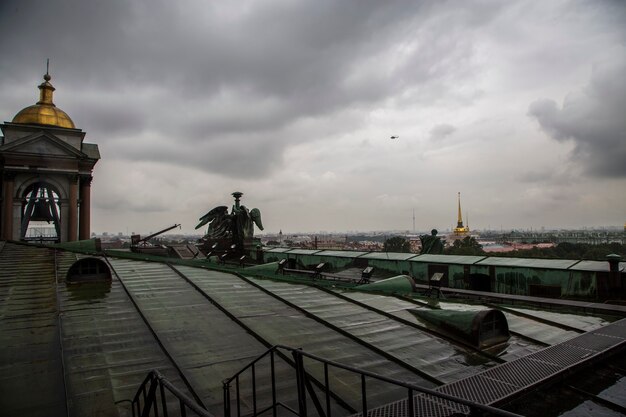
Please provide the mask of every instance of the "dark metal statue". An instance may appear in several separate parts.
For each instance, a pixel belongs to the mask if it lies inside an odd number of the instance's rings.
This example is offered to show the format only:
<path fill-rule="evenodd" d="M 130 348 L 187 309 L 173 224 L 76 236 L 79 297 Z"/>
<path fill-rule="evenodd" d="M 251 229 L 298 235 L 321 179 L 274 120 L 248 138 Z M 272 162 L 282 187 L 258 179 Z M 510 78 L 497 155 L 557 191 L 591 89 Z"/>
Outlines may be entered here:
<path fill-rule="evenodd" d="M 208 223 L 209 226 L 205 235 L 202 240 L 208 245 L 212 246 L 216 243 L 222 246 L 227 246 L 234 245 L 237 249 L 242 250 L 253 246 L 254 224 L 261 230 L 263 230 L 260 210 L 256 208 L 249 210 L 244 206 L 240 204 L 240 199 L 243 193 L 239 192 L 231 193 L 235 199 L 235 203 L 232 208 L 229 215 L 227 206 L 220 206 L 216 207 L 200 218 L 200 223 L 195 227 L 198 229 Z"/>
<path fill-rule="evenodd" d="M 437 235 L 438 231 L 432 228 L 431 235 L 421 235 L 420 237 L 421 245 L 421 249 L 420 254 L 439 254 L 443 253 L 444 246 L 441 240 Z"/>
<path fill-rule="evenodd" d="M 209 212 L 200 218 L 200 222 L 195 229 L 197 229 L 209 223 L 209 226 L 205 235 L 205 238 L 212 239 L 222 239 L 232 237 L 232 222 L 231 217 L 228 213 L 228 206 L 218 206 L 209 211 Z"/>

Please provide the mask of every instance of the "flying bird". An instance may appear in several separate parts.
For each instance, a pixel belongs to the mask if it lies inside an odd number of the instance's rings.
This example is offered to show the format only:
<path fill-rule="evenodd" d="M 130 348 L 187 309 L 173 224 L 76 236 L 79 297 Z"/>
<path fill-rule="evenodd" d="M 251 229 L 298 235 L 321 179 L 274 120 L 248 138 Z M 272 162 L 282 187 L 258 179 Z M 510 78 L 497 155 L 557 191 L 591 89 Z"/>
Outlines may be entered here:
<path fill-rule="evenodd" d="M 393 139 L 397 139 L 400 137 L 398 136 L 391 136 L 392 141 Z"/>

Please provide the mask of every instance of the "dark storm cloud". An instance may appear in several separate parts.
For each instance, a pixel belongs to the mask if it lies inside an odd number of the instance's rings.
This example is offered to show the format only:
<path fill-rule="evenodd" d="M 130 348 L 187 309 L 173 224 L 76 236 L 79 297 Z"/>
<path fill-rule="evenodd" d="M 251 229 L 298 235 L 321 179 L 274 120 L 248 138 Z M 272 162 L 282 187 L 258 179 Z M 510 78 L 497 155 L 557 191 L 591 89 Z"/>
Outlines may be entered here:
<path fill-rule="evenodd" d="M 579 93 L 567 95 L 560 107 L 554 100 L 548 99 L 537 100 L 530 105 L 528 114 L 537 119 L 542 130 L 558 141 L 574 141 L 575 147 L 572 156 L 573 161 L 580 164 L 591 174 L 597 176 L 622 178 L 626 177 L 626 76 L 626 49 L 621 48 L 610 62 L 603 62 L 595 65 L 589 84 Z"/>
<path fill-rule="evenodd" d="M 371 110 L 387 99 L 416 88 L 421 91 L 414 96 L 427 103 L 442 99 L 452 79 L 468 64 L 473 52 L 469 32 L 496 16 L 500 8 L 489 2 L 470 5 L 455 2 L 452 8 L 437 2 L 324 1 L 308 2 L 216 2 L 128 1 L 87 2 L 76 0 L 3 2 L 0 11 L 0 49 L 12 52 L 12 59 L 0 63 L 3 74 L 18 80 L 32 79 L 35 86 L 40 80 L 44 59 L 51 57 L 53 82 L 59 91 L 57 103 L 103 147 L 111 138 L 142 133 L 153 138 L 149 149 L 136 147 L 118 149 L 125 157 L 196 165 L 209 172 L 230 172 L 235 165 L 238 175 L 255 177 L 267 173 L 282 161 L 282 151 L 300 140 L 283 132 L 303 118 L 325 117 L 345 108 Z M 102 93 L 105 99 L 93 99 Z"/>
<path fill-rule="evenodd" d="M 150 161 L 186 167 L 193 167 L 204 171 L 222 174 L 234 178 L 240 178 L 261 177 L 266 175 L 282 163 L 283 157 L 281 150 L 281 142 L 274 141 L 271 135 L 256 134 L 258 135 L 231 136 L 227 135 L 220 138 L 212 138 L 210 142 L 191 144 L 181 146 L 177 137 L 160 138 L 157 142 L 150 135 L 129 141 L 122 139 L 110 144 L 106 153 L 114 155 L 119 159 L 130 161 Z"/>

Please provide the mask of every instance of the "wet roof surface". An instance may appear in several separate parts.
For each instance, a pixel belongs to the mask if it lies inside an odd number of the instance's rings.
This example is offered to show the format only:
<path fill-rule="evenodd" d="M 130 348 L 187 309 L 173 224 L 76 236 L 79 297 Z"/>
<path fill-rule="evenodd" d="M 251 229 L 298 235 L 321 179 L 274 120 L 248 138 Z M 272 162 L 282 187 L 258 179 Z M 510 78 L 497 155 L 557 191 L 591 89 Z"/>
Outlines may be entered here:
<path fill-rule="evenodd" d="M 310 249 L 292 249 L 286 252 L 290 254 L 305 255 L 312 255 L 320 252 L 320 250 Z"/>
<path fill-rule="evenodd" d="M 221 416 L 222 382 L 272 345 L 281 344 L 298 347 L 322 357 L 427 387 L 451 383 L 482 372 L 498 364 L 511 362 L 590 331 L 598 331 L 619 317 L 585 313 L 564 313 L 511 305 L 399 297 L 332 288 L 323 290 L 305 283 L 269 280 L 244 271 L 246 275 L 189 266 L 170 266 L 164 263 L 116 258 L 107 258 L 114 273 L 111 282 L 67 285 L 64 274 L 81 255 L 65 251 L 0 242 L 0 393 L 0 408 L 12 415 L 65 415 L 80 415 L 101 416 L 128 415 L 128 404 L 114 402 L 130 398 L 150 369 L 158 369 L 183 391 L 197 395 L 210 411 Z M 479 310 L 498 307 L 506 315 L 512 336 L 507 343 L 484 353 L 469 348 L 449 335 L 409 312 L 414 309 Z M 360 406 L 358 376 L 337 372 L 330 375 L 335 394 L 356 410 Z M 293 368 L 285 361 L 278 363 L 278 390 L 286 402 L 294 406 L 298 400 L 293 388 Z M 384 405 L 405 395 L 396 388 L 372 382 L 368 399 L 372 407 Z M 269 382 L 259 376 L 258 395 L 268 398 Z M 333 402 L 334 415 L 348 415 L 345 407 Z M 242 379 L 241 395 L 250 400 L 251 391 Z M 321 368 L 309 369 L 316 379 L 324 378 Z M 258 371 L 267 370 L 267 364 L 261 364 Z"/>
<path fill-rule="evenodd" d="M 356 251 L 338 251 L 328 250 L 324 250 L 315 254 L 317 255 L 315 256 L 324 256 L 339 257 L 354 258 L 359 257 L 368 253 L 370 252 Z"/>
<path fill-rule="evenodd" d="M 583 260 L 573 265 L 570 269 L 574 270 L 587 271 L 609 271 L 609 266 L 608 262 L 602 261 Z M 626 267 L 626 263 L 620 261 L 619 266 L 619 270 L 624 271 Z"/>
<path fill-rule="evenodd" d="M 282 253 L 287 252 L 292 249 L 290 248 L 285 248 L 279 247 L 277 248 L 265 249 L 265 252 L 274 253 Z"/>
<path fill-rule="evenodd" d="M 429 262 L 447 264 L 460 264 L 465 265 L 470 264 L 474 264 L 486 258 L 483 256 L 474 256 L 452 255 L 423 254 L 411 259 L 412 262 Z"/>
<path fill-rule="evenodd" d="M 379 260 L 386 260 L 401 261 L 413 258 L 417 255 L 413 253 L 405 253 L 383 252 L 371 252 L 361 256 L 361 258 Z"/>
<path fill-rule="evenodd" d="M 547 269 L 567 269 L 579 261 L 573 260 L 549 259 L 510 258 L 506 257 L 489 257 L 477 263 L 479 265 L 511 266 L 518 267 L 544 268 Z"/>

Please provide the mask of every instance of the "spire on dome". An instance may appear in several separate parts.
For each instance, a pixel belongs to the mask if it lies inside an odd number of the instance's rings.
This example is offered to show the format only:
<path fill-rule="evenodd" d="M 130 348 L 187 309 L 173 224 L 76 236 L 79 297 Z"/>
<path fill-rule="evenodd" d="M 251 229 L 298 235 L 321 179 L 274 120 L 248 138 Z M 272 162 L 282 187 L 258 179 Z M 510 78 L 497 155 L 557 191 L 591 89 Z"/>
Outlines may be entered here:
<path fill-rule="evenodd" d="M 46 73 L 43 77 L 44 81 L 38 87 L 40 91 L 39 101 L 34 105 L 29 106 L 21 110 L 13 119 L 12 123 L 41 125 L 75 129 L 75 125 L 69 116 L 62 110 L 57 107 L 53 102 L 53 93 L 55 89 L 50 82 L 51 78 L 49 71 L 49 60 L 47 60 Z"/>

